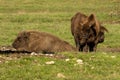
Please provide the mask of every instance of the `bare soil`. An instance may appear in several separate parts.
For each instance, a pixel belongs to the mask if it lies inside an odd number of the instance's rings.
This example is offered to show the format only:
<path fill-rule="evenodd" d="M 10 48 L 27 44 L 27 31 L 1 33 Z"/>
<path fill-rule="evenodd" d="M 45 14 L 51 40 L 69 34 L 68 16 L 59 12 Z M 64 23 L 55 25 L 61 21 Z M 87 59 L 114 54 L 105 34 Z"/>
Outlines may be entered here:
<path fill-rule="evenodd" d="M 65 59 L 66 57 L 64 55 L 60 54 L 50 54 L 36 53 L 32 52 L 31 54 L 31 52 L 21 51 L 16 51 L 15 49 L 10 46 L 1 46 L 0 49 L 0 63 L 2 63 L 12 60 L 20 59 L 20 58 L 28 56 L 35 56 L 40 57 L 41 56 L 53 58 L 61 59 Z M 98 48 L 97 51 L 102 52 L 108 53 L 109 52 L 115 53 L 116 52 L 120 52 L 120 48 L 114 48 L 108 47 L 106 48 Z"/>
<path fill-rule="evenodd" d="M 46 53 L 36 53 L 32 52 L 20 51 L 16 51 L 16 49 L 15 49 L 10 46 L 0 46 L 0 63 L 9 62 L 7 61 L 19 59 L 23 57 L 32 56 L 41 57 L 42 56 L 52 58 L 63 59 L 67 58 L 63 55 L 61 54 L 54 54 L 48 53 L 50 54 Z"/>

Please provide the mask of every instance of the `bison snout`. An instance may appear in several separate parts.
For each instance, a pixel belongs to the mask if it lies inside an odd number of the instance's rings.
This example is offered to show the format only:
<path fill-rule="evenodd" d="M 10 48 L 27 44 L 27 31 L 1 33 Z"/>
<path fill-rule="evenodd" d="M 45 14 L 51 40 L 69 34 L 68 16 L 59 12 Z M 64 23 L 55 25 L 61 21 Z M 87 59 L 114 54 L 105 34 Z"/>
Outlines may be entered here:
<path fill-rule="evenodd" d="M 16 41 L 12 43 L 12 47 L 16 49 L 18 48 L 18 43 Z"/>

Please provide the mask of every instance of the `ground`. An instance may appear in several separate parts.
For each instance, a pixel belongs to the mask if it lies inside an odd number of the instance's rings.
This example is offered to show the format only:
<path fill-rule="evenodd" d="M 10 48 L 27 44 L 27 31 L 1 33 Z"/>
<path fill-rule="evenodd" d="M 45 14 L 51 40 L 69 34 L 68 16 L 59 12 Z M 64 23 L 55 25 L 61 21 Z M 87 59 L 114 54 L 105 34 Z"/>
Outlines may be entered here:
<path fill-rule="evenodd" d="M 55 80 L 120 80 L 120 0 L 103 0 L 105 1 L 97 0 L 76 0 L 78 1 L 72 0 L 23 0 L 25 1 L 17 0 L 0 0 L 0 80 Z M 77 52 L 64 52 L 52 54 L 46 54 L 38 53 L 40 54 L 33 53 L 19 52 L 12 48 L 11 45 L 14 40 L 19 32 L 25 30 L 35 30 L 40 31 L 47 32 L 56 36 L 63 40 L 68 41 L 71 45 L 75 46 L 74 39 L 72 35 L 71 36 L 70 25 L 70 21 L 73 15 L 77 13 L 77 12 L 81 12 L 87 15 L 94 13 L 97 18 L 101 23 L 101 24 L 107 28 L 109 32 L 105 34 L 105 41 L 97 46 L 97 51 L 95 52 L 89 53 Z M 45 63 L 50 63 L 48 64 Z"/>
<path fill-rule="evenodd" d="M 0 49 L 0 54 L 2 54 L 0 57 L 0 63 L 4 62 L 8 60 L 12 60 L 21 58 L 22 57 L 28 56 L 28 57 L 33 55 L 34 56 L 41 56 L 54 58 L 63 59 L 67 58 L 63 55 L 57 54 L 51 54 L 37 53 L 34 54 L 33 52 L 27 52 L 21 51 L 17 51 L 13 48 L 10 46 L 1 46 Z M 115 53 L 120 52 L 120 48 L 112 48 L 108 47 L 106 48 L 101 48 L 97 49 L 97 52 L 111 53 Z M 79 54 L 79 51 L 78 53 L 76 52 L 75 54 Z M 86 54 L 85 52 L 84 54 Z"/>

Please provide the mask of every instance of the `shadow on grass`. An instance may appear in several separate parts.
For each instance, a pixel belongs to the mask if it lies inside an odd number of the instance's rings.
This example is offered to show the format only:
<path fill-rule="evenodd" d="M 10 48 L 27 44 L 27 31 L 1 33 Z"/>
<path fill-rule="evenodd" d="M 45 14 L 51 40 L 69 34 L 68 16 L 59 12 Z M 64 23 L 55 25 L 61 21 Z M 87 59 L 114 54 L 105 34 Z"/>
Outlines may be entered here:
<path fill-rule="evenodd" d="M 12 47 L 10 46 L 0 46 L 0 54 L 14 54 L 12 53 L 20 54 L 31 54 L 33 52 L 23 51 L 18 51 Z M 56 54 L 53 52 L 48 52 L 47 52 L 44 51 L 40 53 L 44 54 Z"/>
<path fill-rule="evenodd" d="M 0 54 L 11 54 L 15 53 L 19 54 L 23 53 L 22 54 L 28 53 L 26 54 L 29 54 L 32 52 L 22 51 L 17 51 L 7 50 L 3 50 L 5 51 L 0 50 Z"/>

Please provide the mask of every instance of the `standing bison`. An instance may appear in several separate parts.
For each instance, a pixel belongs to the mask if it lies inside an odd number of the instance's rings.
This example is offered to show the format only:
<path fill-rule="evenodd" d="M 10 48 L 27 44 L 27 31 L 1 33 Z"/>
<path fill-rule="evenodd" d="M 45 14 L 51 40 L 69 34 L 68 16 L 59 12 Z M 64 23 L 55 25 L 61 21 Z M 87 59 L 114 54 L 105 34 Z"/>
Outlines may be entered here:
<path fill-rule="evenodd" d="M 53 53 L 55 52 L 70 51 L 77 51 L 75 50 L 77 49 L 72 46 L 67 42 L 60 39 L 59 38 L 52 35 L 44 32 L 32 31 L 23 31 L 19 33 L 17 37 L 14 41 L 12 45 L 13 47 L 19 51 L 23 51 L 34 52 L 45 52 L 50 53 L 48 52 L 52 53 L 51 52 Z"/>
<path fill-rule="evenodd" d="M 71 22 L 71 32 L 74 37 L 74 41 L 75 39 L 76 46 L 79 51 L 89 51 L 87 50 L 92 51 L 96 51 L 96 48 L 98 43 L 102 43 L 104 40 L 105 35 L 104 37 L 105 30 L 107 33 L 107 29 L 101 25 L 97 19 L 96 18 L 94 14 L 92 14 L 89 16 L 87 16 L 79 12 L 77 13 L 72 17 Z"/>

